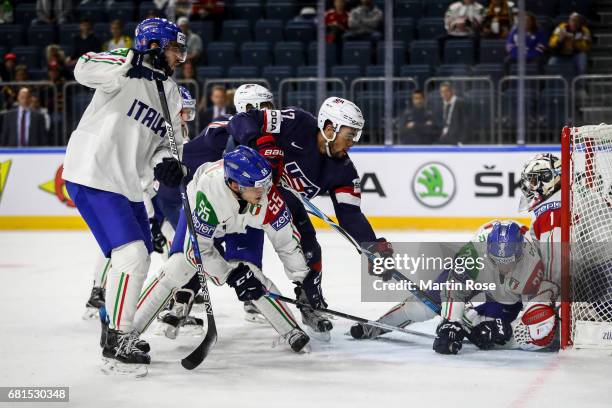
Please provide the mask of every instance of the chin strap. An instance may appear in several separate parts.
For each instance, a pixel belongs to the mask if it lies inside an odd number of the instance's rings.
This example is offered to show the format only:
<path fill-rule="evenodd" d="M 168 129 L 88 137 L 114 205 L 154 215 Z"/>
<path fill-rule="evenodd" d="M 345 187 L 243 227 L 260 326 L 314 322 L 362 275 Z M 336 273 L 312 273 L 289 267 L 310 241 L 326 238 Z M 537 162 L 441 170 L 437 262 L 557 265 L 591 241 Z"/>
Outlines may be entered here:
<path fill-rule="evenodd" d="M 331 143 L 335 141 L 338 133 L 335 129 L 333 135 L 333 138 L 329 139 L 326 137 L 324 131 L 321 130 L 321 132 L 322 136 L 325 141 L 326 155 L 331 158 L 334 156 L 332 156 L 330 147 Z"/>

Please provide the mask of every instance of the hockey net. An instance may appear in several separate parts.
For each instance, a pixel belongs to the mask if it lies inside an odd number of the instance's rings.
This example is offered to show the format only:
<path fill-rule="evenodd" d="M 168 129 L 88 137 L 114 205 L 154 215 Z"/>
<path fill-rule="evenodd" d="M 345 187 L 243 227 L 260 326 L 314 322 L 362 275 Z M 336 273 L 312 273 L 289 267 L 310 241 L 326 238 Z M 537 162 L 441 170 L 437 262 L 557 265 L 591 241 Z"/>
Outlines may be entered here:
<path fill-rule="evenodd" d="M 561 344 L 564 348 L 570 346 L 577 348 L 612 348 L 612 125 L 597 125 L 563 129 L 562 138 L 562 254 L 562 304 L 561 315 L 562 321 Z"/>

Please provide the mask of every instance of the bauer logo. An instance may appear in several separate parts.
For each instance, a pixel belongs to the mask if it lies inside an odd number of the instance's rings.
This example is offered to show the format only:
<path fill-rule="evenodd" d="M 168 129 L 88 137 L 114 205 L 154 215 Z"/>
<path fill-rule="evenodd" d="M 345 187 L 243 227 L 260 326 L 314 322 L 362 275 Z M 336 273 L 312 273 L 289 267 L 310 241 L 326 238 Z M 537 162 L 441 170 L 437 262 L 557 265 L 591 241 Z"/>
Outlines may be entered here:
<path fill-rule="evenodd" d="M 445 206 L 453 199 L 456 192 L 456 180 L 452 171 L 445 165 L 439 162 L 429 162 L 418 168 L 414 175 L 412 182 L 412 191 L 417 201 L 426 207 L 433 208 L 439 208 Z"/>

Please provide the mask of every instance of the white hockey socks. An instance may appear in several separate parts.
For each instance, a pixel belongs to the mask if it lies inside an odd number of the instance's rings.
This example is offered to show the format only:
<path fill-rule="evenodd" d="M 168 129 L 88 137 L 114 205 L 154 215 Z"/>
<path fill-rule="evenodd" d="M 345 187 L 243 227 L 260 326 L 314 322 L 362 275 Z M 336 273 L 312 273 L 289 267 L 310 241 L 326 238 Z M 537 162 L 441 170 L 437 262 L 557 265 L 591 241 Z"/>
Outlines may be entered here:
<path fill-rule="evenodd" d="M 135 241 L 114 249 L 111 253 L 111 267 L 108 275 L 106 287 L 106 309 L 110 319 L 110 328 L 118 330 L 126 333 L 131 331 L 138 298 L 150 264 L 150 257 L 143 241 Z"/>
<path fill-rule="evenodd" d="M 93 277 L 93 286 L 98 287 L 105 288 L 108 275 L 111 265 L 111 259 L 104 257 L 103 253 L 98 253 L 95 260 L 94 264 Z"/>

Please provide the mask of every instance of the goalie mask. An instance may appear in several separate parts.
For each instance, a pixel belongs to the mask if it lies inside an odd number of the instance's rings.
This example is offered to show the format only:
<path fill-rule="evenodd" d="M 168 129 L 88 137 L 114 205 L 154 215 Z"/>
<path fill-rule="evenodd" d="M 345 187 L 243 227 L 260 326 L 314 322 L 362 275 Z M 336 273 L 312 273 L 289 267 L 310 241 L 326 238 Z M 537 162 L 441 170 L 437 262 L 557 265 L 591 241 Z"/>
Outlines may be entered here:
<path fill-rule="evenodd" d="M 531 210 L 536 206 L 549 198 L 560 188 L 561 176 L 561 161 L 557 156 L 547 153 L 537 155 L 532 159 L 526 163 L 521 173 L 521 190 L 523 195 L 521 199 L 520 210 Z"/>

